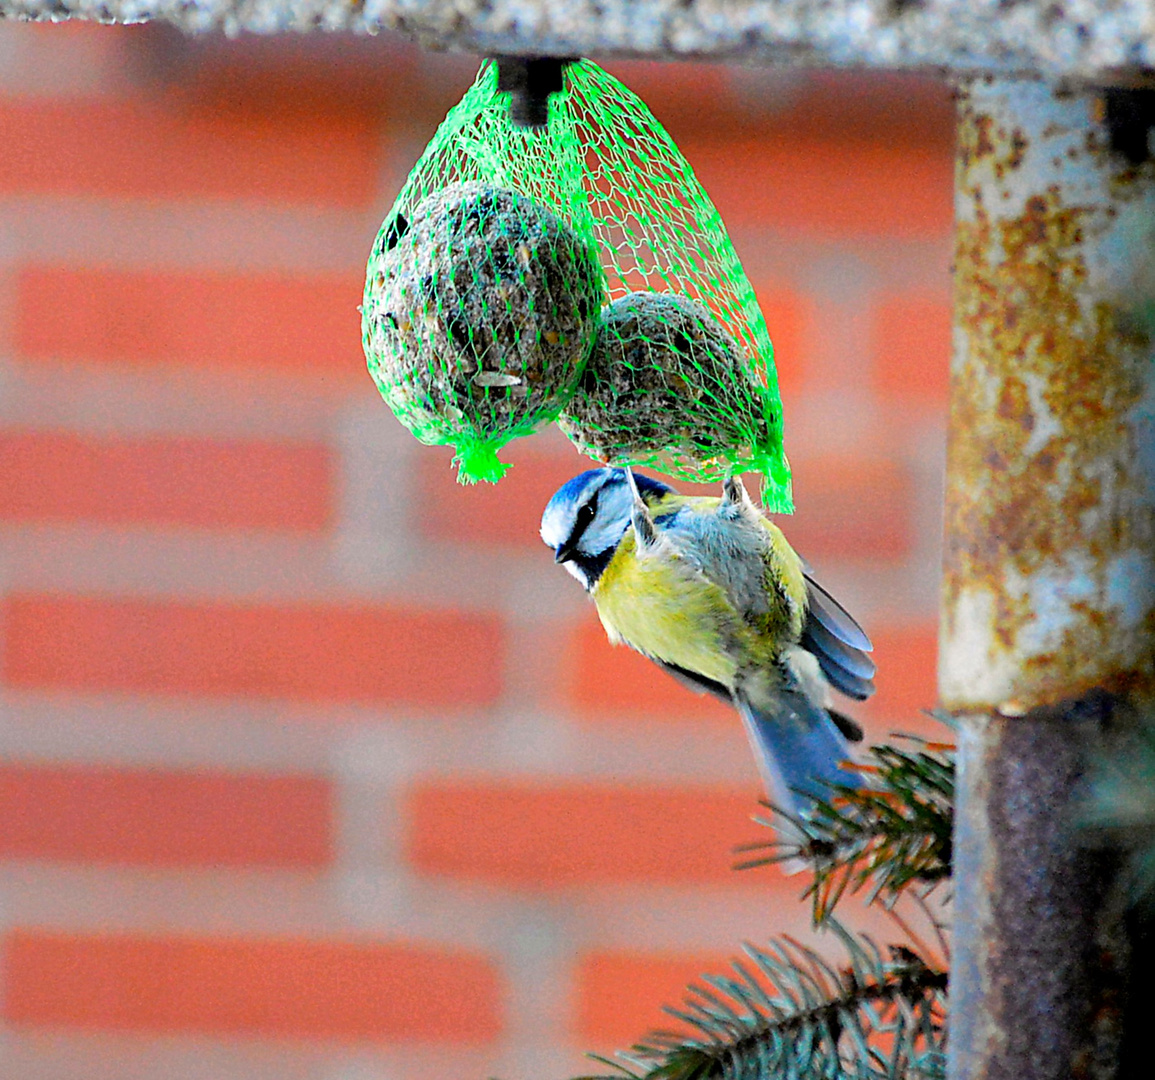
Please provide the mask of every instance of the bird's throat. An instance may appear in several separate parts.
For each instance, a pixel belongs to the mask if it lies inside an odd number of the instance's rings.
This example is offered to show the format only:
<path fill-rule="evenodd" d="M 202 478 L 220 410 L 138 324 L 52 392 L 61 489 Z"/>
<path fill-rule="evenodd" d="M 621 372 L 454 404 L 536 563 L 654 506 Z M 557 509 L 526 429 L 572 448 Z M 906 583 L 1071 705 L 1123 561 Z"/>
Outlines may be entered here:
<path fill-rule="evenodd" d="M 592 592 L 614 556 L 615 549 L 611 548 L 597 555 L 592 556 L 576 552 L 570 561 L 580 574 L 587 592 Z"/>

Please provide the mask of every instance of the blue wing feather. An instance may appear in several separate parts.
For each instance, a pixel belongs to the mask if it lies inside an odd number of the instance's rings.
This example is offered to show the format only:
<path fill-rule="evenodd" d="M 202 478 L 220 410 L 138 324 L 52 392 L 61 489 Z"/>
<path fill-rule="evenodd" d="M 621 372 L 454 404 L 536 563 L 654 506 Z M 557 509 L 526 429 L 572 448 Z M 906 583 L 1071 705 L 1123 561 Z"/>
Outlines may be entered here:
<path fill-rule="evenodd" d="M 824 589 L 819 585 L 807 571 L 805 575 L 807 589 L 808 615 L 836 638 L 852 648 L 864 652 L 873 652 L 873 646 L 866 634 L 849 613 Z"/>
<path fill-rule="evenodd" d="M 809 801 L 814 798 L 829 799 L 833 793 L 830 785 L 861 786 L 861 777 L 840 767 L 850 756 L 847 742 L 826 711 L 813 703 L 801 692 L 783 690 L 756 706 L 740 695 L 735 699 L 769 795 L 778 806 L 796 816 L 806 816 Z"/>

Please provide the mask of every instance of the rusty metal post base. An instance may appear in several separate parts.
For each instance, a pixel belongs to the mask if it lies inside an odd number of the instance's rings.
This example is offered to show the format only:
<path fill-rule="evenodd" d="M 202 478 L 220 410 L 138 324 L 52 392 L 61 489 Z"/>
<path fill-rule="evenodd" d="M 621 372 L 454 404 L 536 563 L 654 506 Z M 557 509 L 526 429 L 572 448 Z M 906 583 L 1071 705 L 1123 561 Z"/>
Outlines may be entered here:
<path fill-rule="evenodd" d="M 1079 844 L 1071 817 L 1064 812 L 1081 776 L 1087 749 L 1097 742 L 1101 715 L 1083 702 L 1039 711 L 1025 717 L 967 716 L 960 723 L 960 786 L 965 789 L 954 857 L 956 946 L 951 979 L 951 1076 L 973 1080 L 1028 1080 L 1112 1077 L 1119 1047 L 1119 1001 L 1125 984 L 1126 946 L 1121 913 L 1112 888 L 1112 860 Z"/>
<path fill-rule="evenodd" d="M 1110 867 L 1080 847 L 1072 820 L 1072 795 L 1102 723 L 1150 696 L 1155 683 L 1155 351 L 1149 313 L 1155 292 L 1155 164 L 1146 159 L 1150 103 L 1089 91 L 1062 93 L 1039 81 L 983 79 L 961 91 L 956 186 L 955 333 L 948 459 L 939 683 L 942 703 L 960 719 L 949 1077 L 953 1080 L 1054 1080 L 1117 1076 L 1119 968 L 1127 949 L 1113 937 L 1122 920 L 1111 905 Z"/>

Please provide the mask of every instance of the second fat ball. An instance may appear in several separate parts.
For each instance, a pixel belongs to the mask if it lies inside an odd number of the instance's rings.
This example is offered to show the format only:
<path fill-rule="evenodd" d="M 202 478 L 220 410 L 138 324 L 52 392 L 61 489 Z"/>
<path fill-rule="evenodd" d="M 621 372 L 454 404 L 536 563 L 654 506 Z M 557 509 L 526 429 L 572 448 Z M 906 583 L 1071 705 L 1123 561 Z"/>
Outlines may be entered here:
<path fill-rule="evenodd" d="M 603 309 L 593 350 L 577 391 L 559 418 L 559 425 L 584 453 L 612 465 L 668 460 L 708 471 L 714 462 L 720 476 L 735 447 L 760 448 L 768 439 L 773 417 L 764 386 L 756 380 L 740 346 L 707 307 L 697 301 L 674 293 L 630 292 Z"/>

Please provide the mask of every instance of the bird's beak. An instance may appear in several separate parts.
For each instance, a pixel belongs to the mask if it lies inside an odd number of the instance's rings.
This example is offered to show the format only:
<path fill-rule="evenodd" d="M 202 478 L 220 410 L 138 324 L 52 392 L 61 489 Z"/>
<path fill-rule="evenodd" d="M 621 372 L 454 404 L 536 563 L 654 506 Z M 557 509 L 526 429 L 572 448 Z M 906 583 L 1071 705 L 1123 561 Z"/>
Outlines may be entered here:
<path fill-rule="evenodd" d="M 555 563 L 560 564 L 564 563 L 572 559 L 574 552 L 574 546 L 565 542 L 557 546 L 555 550 Z"/>

